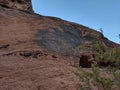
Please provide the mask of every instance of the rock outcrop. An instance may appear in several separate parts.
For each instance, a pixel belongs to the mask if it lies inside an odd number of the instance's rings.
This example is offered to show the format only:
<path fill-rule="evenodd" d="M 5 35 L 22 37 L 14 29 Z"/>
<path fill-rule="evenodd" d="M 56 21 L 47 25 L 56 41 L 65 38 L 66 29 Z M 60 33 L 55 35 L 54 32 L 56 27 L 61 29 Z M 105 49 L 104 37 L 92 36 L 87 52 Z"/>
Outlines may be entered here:
<path fill-rule="evenodd" d="M 117 45 L 104 37 L 101 33 L 89 28 L 82 25 L 77 24 L 63 20 L 58 18 L 39 15 L 34 13 L 29 13 L 28 11 L 32 12 L 32 8 L 30 0 L 0 0 L 0 90 L 77 90 L 77 88 L 84 84 L 79 83 L 79 79 L 75 76 L 73 72 L 76 68 L 72 66 L 92 67 L 91 66 L 92 62 L 88 60 L 93 57 L 92 51 L 90 47 L 96 42 L 99 41 L 103 42 L 106 46 L 111 47 L 113 47 Z M 79 51 L 78 48 L 81 44 L 82 47 L 85 43 L 90 50 L 90 52 Z"/>
<path fill-rule="evenodd" d="M 32 8 L 31 0 L 0 0 L 0 5 L 10 8 L 15 9 L 27 11 L 33 11 Z"/>

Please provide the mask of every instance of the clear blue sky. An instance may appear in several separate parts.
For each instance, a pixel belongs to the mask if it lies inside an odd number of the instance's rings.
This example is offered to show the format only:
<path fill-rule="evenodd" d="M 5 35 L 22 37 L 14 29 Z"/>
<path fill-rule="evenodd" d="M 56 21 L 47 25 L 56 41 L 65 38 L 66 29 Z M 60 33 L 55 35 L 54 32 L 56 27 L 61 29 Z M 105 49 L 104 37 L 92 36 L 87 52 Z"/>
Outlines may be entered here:
<path fill-rule="evenodd" d="M 89 27 L 99 31 L 100 28 L 102 28 L 104 32 L 104 34 L 108 39 L 118 43 L 120 42 L 120 39 L 118 38 L 118 34 L 120 34 L 120 0 L 32 0 L 33 6 L 34 11 L 42 15 L 49 16 L 53 16 L 61 18 L 65 20 L 66 20 L 78 23 Z"/>

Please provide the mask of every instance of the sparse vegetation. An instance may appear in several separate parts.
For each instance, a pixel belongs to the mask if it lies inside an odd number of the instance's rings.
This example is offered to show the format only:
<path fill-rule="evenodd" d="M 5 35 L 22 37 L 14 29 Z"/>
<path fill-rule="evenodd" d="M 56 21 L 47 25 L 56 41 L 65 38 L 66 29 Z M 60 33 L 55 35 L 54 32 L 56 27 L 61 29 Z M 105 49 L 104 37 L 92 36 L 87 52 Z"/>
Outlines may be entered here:
<path fill-rule="evenodd" d="M 94 61 L 98 63 L 99 62 L 102 60 L 103 60 L 104 57 L 103 56 L 104 52 L 105 53 L 107 46 L 102 42 L 97 42 L 93 44 L 92 47 L 94 55 Z"/>
<path fill-rule="evenodd" d="M 115 67 L 120 68 L 120 47 L 116 47 L 118 48 L 115 48 L 107 50 L 106 51 L 103 55 L 103 58 L 102 63 L 104 61 L 105 64 L 111 66 Z"/>
<path fill-rule="evenodd" d="M 81 68 L 80 68 L 75 72 L 73 73 L 78 76 L 81 82 L 86 82 L 84 83 L 88 86 L 84 87 L 82 85 L 79 89 L 81 88 L 83 90 L 87 89 L 92 90 L 92 85 L 91 87 L 90 81 L 92 77 L 92 73 L 87 72 L 85 71 Z"/>
<path fill-rule="evenodd" d="M 93 61 L 95 62 L 100 66 L 110 66 L 120 68 L 120 47 L 110 48 L 105 45 L 104 42 L 100 41 L 99 41 L 95 43 L 94 43 L 91 45 L 83 44 L 78 47 L 79 50 L 82 51 L 87 51 L 92 50 L 94 54 L 94 58 L 91 60 L 95 60 Z"/>
<path fill-rule="evenodd" d="M 97 42 L 94 46 L 93 44 L 94 55 L 95 53 L 94 61 L 98 63 L 97 64 L 101 65 L 102 66 L 110 66 L 120 68 L 120 47 L 110 48 L 106 46 L 103 42 Z"/>
<path fill-rule="evenodd" d="M 78 76 L 79 76 L 81 82 L 84 82 L 86 85 L 86 87 L 81 86 L 78 90 L 93 90 L 94 86 L 100 87 L 99 86 L 100 84 L 103 89 L 104 90 L 119 90 L 120 88 L 120 70 L 119 72 L 120 66 L 120 47 L 116 47 L 112 48 L 108 47 L 103 43 L 105 42 L 99 41 L 98 42 L 92 43 L 92 45 L 90 47 L 93 51 L 94 56 L 92 60 L 95 62 L 92 66 L 93 66 L 91 71 L 86 71 L 81 68 L 80 68 L 75 72 L 74 73 Z M 104 77 L 99 74 L 103 71 L 100 71 L 100 67 L 107 67 L 103 69 L 106 69 L 105 73 L 106 72 L 108 76 L 110 74 L 112 78 L 109 78 L 105 76 Z M 89 49 L 86 44 L 82 44 L 84 45 L 79 46 L 79 50 L 81 51 L 85 50 L 83 51 L 88 51 Z M 107 68 L 108 66 L 108 70 Z"/>
<path fill-rule="evenodd" d="M 78 49 L 83 52 L 84 51 L 88 51 L 92 50 L 94 55 L 94 58 L 92 60 L 97 64 L 100 66 L 110 66 L 120 68 L 120 47 L 111 48 L 106 46 L 104 43 L 105 42 L 99 41 L 96 42 L 91 45 L 89 45 L 85 44 L 85 43 L 79 46 Z"/>
<path fill-rule="evenodd" d="M 87 45 L 88 44 L 85 43 L 81 44 L 81 45 L 77 47 L 80 51 L 87 51 L 88 49 Z"/>
<path fill-rule="evenodd" d="M 94 67 L 93 65 L 91 72 L 90 70 L 89 72 L 84 70 L 81 68 L 80 68 L 76 71 L 74 72 L 76 76 L 77 75 L 79 78 L 80 82 L 85 83 L 86 86 L 82 86 L 82 84 L 78 90 L 94 90 L 94 88 L 96 85 L 99 89 L 101 87 L 98 86 L 101 86 L 102 89 L 105 90 L 113 90 L 117 88 L 117 90 L 120 89 L 120 72 L 118 73 L 117 71 L 119 70 L 113 70 L 112 68 L 110 69 L 106 69 L 105 73 L 106 71 L 106 73 L 111 75 L 114 77 L 112 78 L 108 77 L 104 76 L 104 77 L 99 74 L 101 73 L 99 68 L 98 67 Z"/>
<path fill-rule="evenodd" d="M 114 81 L 116 81 L 116 84 L 119 89 L 120 89 L 120 72 L 117 68 L 109 67 L 108 68 L 108 69 L 111 75 L 112 74 L 114 78 Z"/>

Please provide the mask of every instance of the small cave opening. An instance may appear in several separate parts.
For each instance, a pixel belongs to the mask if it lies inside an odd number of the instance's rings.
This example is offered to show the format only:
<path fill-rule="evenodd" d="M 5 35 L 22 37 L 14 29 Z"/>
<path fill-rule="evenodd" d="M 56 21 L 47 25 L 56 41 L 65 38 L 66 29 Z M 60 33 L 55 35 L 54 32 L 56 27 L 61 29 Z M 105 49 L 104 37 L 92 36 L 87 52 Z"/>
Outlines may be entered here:
<path fill-rule="evenodd" d="M 89 57 L 84 55 L 80 57 L 79 63 L 79 67 L 88 68 L 90 68 L 92 63 L 89 59 Z"/>

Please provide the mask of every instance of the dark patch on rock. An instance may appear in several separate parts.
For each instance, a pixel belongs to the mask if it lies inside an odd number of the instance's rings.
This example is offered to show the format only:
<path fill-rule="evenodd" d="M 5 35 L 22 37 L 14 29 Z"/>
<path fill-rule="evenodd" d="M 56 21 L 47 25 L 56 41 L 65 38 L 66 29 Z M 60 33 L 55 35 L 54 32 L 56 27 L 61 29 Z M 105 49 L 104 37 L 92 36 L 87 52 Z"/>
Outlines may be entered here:
<path fill-rule="evenodd" d="M 0 4 L 0 6 L 7 8 L 10 8 L 8 6 Z"/>
<path fill-rule="evenodd" d="M 9 47 L 11 45 L 8 44 L 4 44 L 6 45 L 2 45 L 1 44 L 0 49 L 4 49 Z"/>
<path fill-rule="evenodd" d="M 0 76 L 0 79 L 4 78 Z"/>
<path fill-rule="evenodd" d="M 52 56 L 53 58 L 57 58 L 57 56 L 53 55 Z"/>
<path fill-rule="evenodd" d="M 13 51 L 15 52 L 10 52 L 0 55 L 1 56 L 13 56 L 11 55 L 17 56 L 21 56 L 26 58 L 30 57 L 34 58 L 38 58 L 40 56 L 47 56 L 47 55 L 40 51 Z"/>
<path fill-rule="evenodd" d="M 92 64 L 92 61 L 90 61 L 88 56 L 82 55 L 84 56 L 81 56 L 79 63 L 79 67 L 88 68 L 90 68 Z"/>
<path fill-rule="evenodd" d="M 34 52 L 33 52 L 32 56 L 33 58 L 37 58 L 38 56 L 42 56 L 44 54 L 42 52 L 38 51 Z"/>
<path fill-rule="evenodd" d="M 58 25 L 61 26 L 59 27 L 63 29 L 62 30 L 66 33 L 70 35 L 73 35 L 71 36 L 70 37 L 74 36 L 72 37 L 81 38 L 82 36 L 82 35 L 81 31 L 71 26 L 63 24 Z"/>
<path fill-rule="evenodd" d="M 84 40 L 91 41 L 96 41 L 96 37 L 93 36 L 89 34 L 88 34 L 82 38 L 86 39 Z"/>
<path fill-rule="evenodd" d="M 47 50 L 53 51 L 58 53 L 63 54 L 67 52 L 71 52 L 78 46 L 85 41 L 83 40 L 81 35 L 81 31 L 72 27 L 67 25 L 62 24 L 60 25 L 61 29 L 57 28 L 47 29 L 42 29 L 38 31 L 37 36 L 39 39 L 37 42 L 38 45 L 43 47 L 44 48 L 49 49 Z M 51 33 L 50 29 L 51 30 L 53 31 Z"/>
<path fill-rule="evenodd" d="M 42 52 L 38 51 L 22 51 L 24 52 L 20 52 L 19 55 L 25 57 L 31 57 L 32 55 L 33 58 L 37 58 L 38 56 L 42 55 Z"/>
<path fill-rule="evenodd" d="M 101 67 L 117 67 L 118 66 L 119 68 L 119 64 L 117 65 L 116 66 L 116 62 L 109 62 L 102 61 L 98 62 L 98 65 Z"/>
<path fill-rule="evenodd" d="M 21 56 L 28 57 L 32 56 L 32 52 L 24 51 L 26 52 L 22 52 L 18 54 Z"/>

